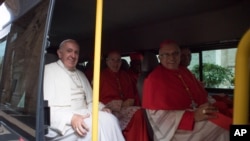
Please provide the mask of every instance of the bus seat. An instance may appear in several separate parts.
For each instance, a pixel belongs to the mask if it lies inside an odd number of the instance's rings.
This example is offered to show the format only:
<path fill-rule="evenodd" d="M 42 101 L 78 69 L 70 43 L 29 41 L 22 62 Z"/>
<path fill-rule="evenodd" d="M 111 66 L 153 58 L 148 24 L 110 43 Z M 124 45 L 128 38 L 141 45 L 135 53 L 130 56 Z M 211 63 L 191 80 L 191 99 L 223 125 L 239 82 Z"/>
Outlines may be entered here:
<path fill-rule="evenodd" d="M 46 100 L 45 99 L 43 103 L 44 105 L 44 133 L 45 135 L 48 134 L 48 129 L 50 125 L 50 107 L 48 105 L 48 101 Z"/>
<path fill-rule="evenodd" d="M 141 66 L 141 72 L 138 78 L 137 83 L 137 89 L 141 100 L 142 100 L 142 96 L 143 84 L 144 80 L 147 76 L 159 63 L 157 57 L 154 53 L 150 52 L 145 52 L 143 58 Z"/>
<path fill-rule="evenodd" d="M 58 60 L 58 56 L 55 54 L 50 53 L 46 53 L 45 56 L 45 64 L 48 64 L 54 62 Z"/>
<path fill-rule="evenodd" d="M 94 69 L 93 71 L 94 65 L 94 61 L 93 60 L 89 60 L 86 65 L 84 70 L 84 74 L 85 74 L 90 83 L 91 85 L 92 83 L 93 77 L 93 73 Z"/>
<path fill-rule="evenodd" d="M 128 60 L 122 59 L 120 60 L 122 61 L 121 68 L 123 70 L 128 70 L 130 66 L 128 62 L 126 61 Z"/>
<path fill-rule="evenodd" d="M 139 95 L 141 101 L 142 101 L 143 93 L 143 84 L 145 79 L 148 75 L 159 63 L 155 53 L 149 52 L 145 52 L 143 58 L 141 66 L 141 73 L 138 78 L 137 83 L 137 88 Z M 143 109 L 144 115 L 146 122 L 147 129 L 150 141 L 153 141 L 153 137 L 154 135 L 153 130 L 147 116 L 146 109 Z"/>

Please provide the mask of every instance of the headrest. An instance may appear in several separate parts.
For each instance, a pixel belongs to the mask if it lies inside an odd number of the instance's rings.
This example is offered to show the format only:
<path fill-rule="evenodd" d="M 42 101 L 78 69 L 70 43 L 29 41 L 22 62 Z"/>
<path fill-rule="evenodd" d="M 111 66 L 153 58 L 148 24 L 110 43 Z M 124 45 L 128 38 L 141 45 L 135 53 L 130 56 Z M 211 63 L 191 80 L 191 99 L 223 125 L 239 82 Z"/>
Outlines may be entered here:
<path fill-rule="evenodd" d="M 145 52 L 143 58 L 141 66 L 142 72 L 149 72 L 153 70 L 159 63 L 158 59 L 157 58 L 156 54 L 155 54 L 151 52 Z"/>
<path fill-rule="evenodd" d="M 129 68 L 129 65 L 127 61 L 125 59 L 121 59 L 122 63 L 121 65 L 121 69 L 126 70 L 130 69 Z"/>
<path fill-rule="evenodd" d="M 50 63 L 55 62 L 59 59 L 57 55 L 55 54 L 50 53 L 46 53 L 45 56 L 45 64 L 49 64 Z"/>

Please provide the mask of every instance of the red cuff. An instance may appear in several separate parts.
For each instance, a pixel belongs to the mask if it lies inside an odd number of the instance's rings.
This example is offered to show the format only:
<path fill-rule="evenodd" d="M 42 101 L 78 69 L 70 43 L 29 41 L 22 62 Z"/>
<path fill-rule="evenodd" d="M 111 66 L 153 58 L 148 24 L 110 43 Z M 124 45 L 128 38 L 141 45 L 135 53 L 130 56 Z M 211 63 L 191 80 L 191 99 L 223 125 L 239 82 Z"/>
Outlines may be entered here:
<path fill-rule="evenodd" d="M 185 111 L 185 113 L 183 115 L 178 127 L 178 129 L 187 130 L 193 130 L 194 124 L 194 112 L 189 111 Z"/>

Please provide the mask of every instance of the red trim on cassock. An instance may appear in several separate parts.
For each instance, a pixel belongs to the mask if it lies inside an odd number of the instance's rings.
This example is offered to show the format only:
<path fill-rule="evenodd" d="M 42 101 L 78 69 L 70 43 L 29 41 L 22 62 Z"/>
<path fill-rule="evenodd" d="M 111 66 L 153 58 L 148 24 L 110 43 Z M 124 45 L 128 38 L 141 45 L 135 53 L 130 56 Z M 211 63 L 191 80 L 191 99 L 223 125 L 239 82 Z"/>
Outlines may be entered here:
<path fill-rule="evenodd" d="M 144 116 L 143 111 L 144 110 L 140 109 L 136 111 L 126 128 L 123 130 L 123 134 L 126 140 L 127 141 L 149 141 L 149 138 L 147 130 L 146 122 Z"/>
<path fill-rule="evenodd" d="M 185 111 L 185 113 L 184 113 L 182 118 L 179 124 L 178 129 L 187 130 L 193 130 L 195 120 L 194 122 L 194 112 L 190 111 Z"/>

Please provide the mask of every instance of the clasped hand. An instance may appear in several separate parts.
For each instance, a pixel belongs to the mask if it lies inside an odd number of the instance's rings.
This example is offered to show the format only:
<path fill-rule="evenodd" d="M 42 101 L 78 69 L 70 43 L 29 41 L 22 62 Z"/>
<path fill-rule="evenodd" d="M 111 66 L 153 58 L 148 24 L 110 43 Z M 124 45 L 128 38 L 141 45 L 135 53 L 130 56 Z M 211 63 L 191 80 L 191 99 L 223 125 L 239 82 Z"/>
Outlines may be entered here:
<path fill-rule="evenodd" d="M 124 107 L 133 106 L 134 104 L 134 99 L 128 99 L 124 101 L 123 100 L 122 107 Z"/>
<path fill-rule="evenodd" d="M 218 111 L 218 109 L 210 104 L 211 103 L 206 103 L 202 105 L 201 105 L 194 111 L 194 115 L 195 121 L 199 121 L 206 120 L 213 118 L 217 118 L 217 114 L 216 114 Z"/>

